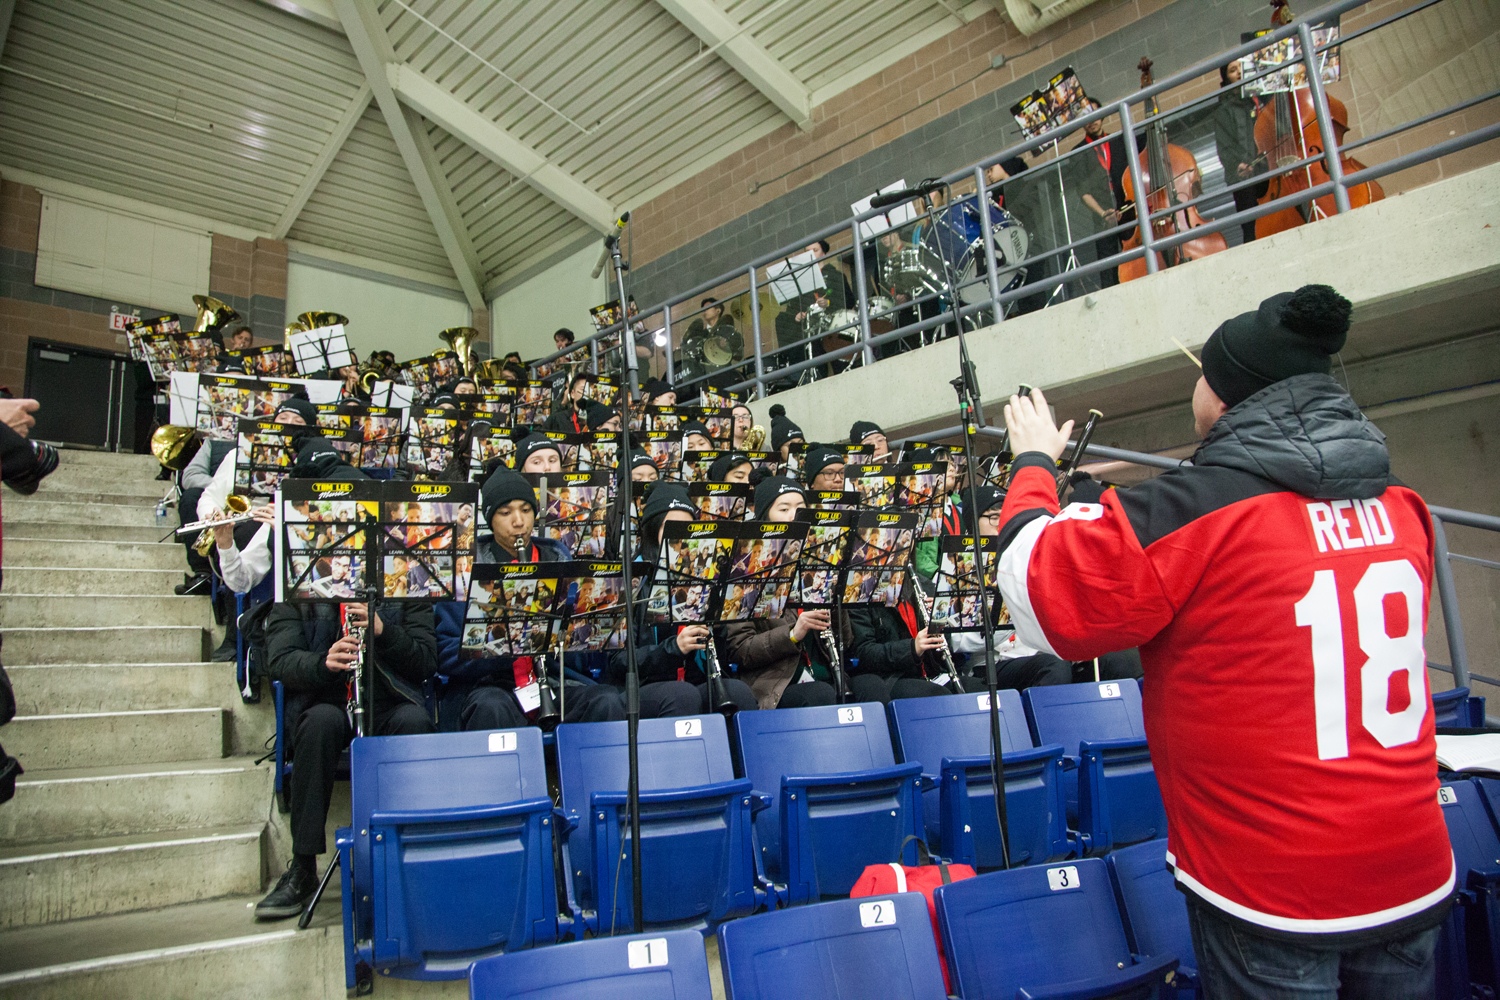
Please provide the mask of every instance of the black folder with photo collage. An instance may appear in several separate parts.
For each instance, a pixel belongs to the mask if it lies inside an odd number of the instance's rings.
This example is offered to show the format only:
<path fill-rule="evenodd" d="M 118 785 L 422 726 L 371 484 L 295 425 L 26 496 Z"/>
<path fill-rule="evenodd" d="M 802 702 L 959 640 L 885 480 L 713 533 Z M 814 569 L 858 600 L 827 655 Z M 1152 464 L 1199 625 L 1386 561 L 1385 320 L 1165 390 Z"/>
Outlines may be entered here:
<path fill-rule="evenodd" d="M 536 523 L 536 533 L 559 542 L 578 559 L 604 558 L 608 535 L 610 486 L 611 475 L 608 471 L 587 472 L 527 473 L 522 476 L 531 483 L 540 501 L 542 512 Z"/>
<path fill-rule="evenodd" d="M 625 631 L 622 564 L 618 562 L 573 562 L 485 564 L 476 567 L 468 593 L 459 662 L 517 656 L 538 656 L 558 650 L 579 653 L 622 648 Z"/>
<path fill-rule="evenodd" d="M 667 522 L 664 530 L 661 561 L 649 598 L 648 614 L 656 620 L 672 622 L 714 622 L 781 615 L 796 583 L 796 569 L 807 527 L 801 522 L 756 522 Z"/>
<path fill-rule="evenodd" d="M 303 387 L 297 383 L 216 375 L 199 375 L 195 427 L 207 439 L 232 441 L 237 439 L 239 419 L 255 420 L 271 419 L 280 403 L 291 395 L 304 393 Z"/>
<path fill-rule="evenodd" d="M 736 453 L 732 450 L 719 449 L 715 450 L 683 450 L 680 477 L 685 482 L 707 482 L 709 470 L 714 462 L 721 458 Z M 779 462 L 779 456 L 769 452 L 740 452 L 749 458 L 752 469 L 764 468 L 771 472 Z"/>
<path fill-rule="evenodd" d="M 741 521 L 745 519 L 754 488 L 747 483 L 695 482 L 688 485 L 689 500 L 698 508 L 701 518 L 722 521 Z"/>
<path fill-rule="evenodd" d="M 981 587 L 974 571 L 974 540 L 972 536 L 945 535 L 940 540 L 940 561 L 935 577 L 935 595 L 930 616 L 931 627 L 937 632 L 982 631 L 981 605 Z M 994 535 L 979 538 L 984 567 L 983 595 L 990 603 L 990 620 L 994 628 L 1011 628 L 1010 621 L 997 585 L 996 577 L 999 555 L 998 539 Z"/>
<path fill-rule="evenodd" d="M 315 404 L 318 426 L 349 465 L 363 469 L 395 469 L 400 466 L 405 437 L 402 428 L 402 414 L 399 408 L 368 405 L 351 400 L 338 403 Z"/>

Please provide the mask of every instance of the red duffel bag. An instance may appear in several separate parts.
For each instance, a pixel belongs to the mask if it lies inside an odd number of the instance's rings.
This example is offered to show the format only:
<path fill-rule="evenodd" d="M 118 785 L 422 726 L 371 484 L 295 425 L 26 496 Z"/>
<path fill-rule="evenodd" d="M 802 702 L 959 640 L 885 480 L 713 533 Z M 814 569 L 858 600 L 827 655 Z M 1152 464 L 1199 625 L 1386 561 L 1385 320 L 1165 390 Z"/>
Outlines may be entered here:
<path fill-rule="evenodd" d="M 971 866 L 962 864 L 932 863 L 925 844 L 917 836 L 908 836 L 902 845 L 903 852 L 907 841 L 917 840 L 919 866 L 906 866 L 896 863 L 872 865 L 867 866 L 850 891 L 851 898 L 907 892 L 919 892 L 925 897 L 944 980 L 945 991 L 950 992 L 949 976 L 933 898 L 933 889 L 957 880 L 975 877 L 976 873 Z"/>

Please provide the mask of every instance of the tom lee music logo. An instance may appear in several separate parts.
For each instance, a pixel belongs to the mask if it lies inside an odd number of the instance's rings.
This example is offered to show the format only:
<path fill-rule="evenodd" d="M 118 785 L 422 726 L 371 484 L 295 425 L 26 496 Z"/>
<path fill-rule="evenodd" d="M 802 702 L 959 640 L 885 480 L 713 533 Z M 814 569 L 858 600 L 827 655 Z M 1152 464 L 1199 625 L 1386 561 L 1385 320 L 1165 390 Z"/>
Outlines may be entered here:
<path fill-rule="evenodd" d="M 451 486 L 446 484 L 430 484 L 412 483 L 411 488 L 413 495 L 438 496 L 448 495 L 451 491 Z"/>
<path fill-rule="evenodd" d="M 718 522 L 698 522 L 686 524 L 687 529 L 690 534 L 712 534 L 719 526 Z"/>
<path fill-rule="evenodd" d="M 732 492 L 732 487 L 737 484 L 723 483 L 707 483 L 706 486 L 709 495 L 717 495 Z"/>
<path fill-rule="evenodd" d="M 564 473 L 561 478 L 564 484 L 587 484 L 593 473 L 589 472 L 583 472 L 581 473 Z"/>
<path fill-rule="evenodd" d="M 522 564 L 513 564 L 496 566 L 501 576 L 516 576 L 535 575 L 539 564 L 531 563 L 526 563 Z"/>
<path fill-rule="evenodd" d="M 763 537 L 776 537 L 785 534 L 788 526 L 783 523 L 763 523 L 758 526 Z"/>
<path fill-rule="evenodd" d="M 586 564 L 589 572 L 595 574 L 602 574 L 606 575 L 623 573 L 623 564 L 619 562 L 608 563 L 607 561 L 602 563 L 590 563 Z"/>
<path fill-rule="evenodd" d="M 903 515 L 899 514 L 878 514 L 877 518 L 880 523 L 894 523 L 898 522 L 902 519 Z"/>
<path fill-rule="evenodd" d="M 314 483 L 312 488 L 316 499 L 324 500 L 352 494 L 353 483 Z"/>

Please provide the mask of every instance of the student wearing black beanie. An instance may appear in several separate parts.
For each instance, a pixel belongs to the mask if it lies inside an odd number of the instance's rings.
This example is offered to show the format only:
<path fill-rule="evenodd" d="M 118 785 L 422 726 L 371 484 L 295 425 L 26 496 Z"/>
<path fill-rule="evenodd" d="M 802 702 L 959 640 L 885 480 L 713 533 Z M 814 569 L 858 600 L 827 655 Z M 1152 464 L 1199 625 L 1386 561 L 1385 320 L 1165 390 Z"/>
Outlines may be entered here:
<path fill-rule="evenodd" d="M 305 442 L 300 448 L 289 475 L 294 479 L 309 479 L 364 480 L 368 478 L 363 472 L 347 464 L 343 455 L 326 439 L 318 437 Z"/>
<path fill-rule="evenodd" d="M 587 406 L 586 411 L 588 429 L 593 432 L 610 432 L 617 433 L 621 430 L 620 415 L 618 410 L 610 406 L 594 401 L 590 401 Z"/>
<path fill-rule="evenodd" d="M 629 465 L 631 480 L 637 482 L 653 482 L 659 480 L 660 473 L 653 459 L 646 452 L 632 451 Z"/>
<path fill-rule="evenodd" d="M 844 482 L 845 454 L 841 451 L 825 446 L 811 448 L 807 452 L 801 474 L 810 489 L 821 490 L 844 490 Z"/>
<path fill-rule="evenodd" d="M 681 429 L 684 451 L 700 451 L 713 450 L 714 444 L 708 428 L 702 421 L 693 420 L 684 424 Z"/>
<path fill-rule="evenodd" d="M 804 441 L 803 431 L 787 417 L 785 409 L 781 404 L 773 404 L 769 411 L 771 419 L 771 446 L 773 450 L 779 452 L 783 461 L 787 460 L 788 452 L 787 445 L 794 441 Z"/>
<path fill-rule="evenodd" d="M 538 669 L 524 658 L 487 656 L 476 659 L 460 658 L 467 602 L 459 600 L 434 604 L 440 675 L 448 679 L 440 682 L 437 693 L 440 704 L 460 703 L 457 715 L 461 730 L 470 731 L 522 728 L 532 723 L 527 715 L 535 711 L 529 697 L 523 702 L 517 692 L 518 680 L 527 689 Z M 536 491 L 527 479 L 502 465 L 494 470 L 481 486 L 479 513 L 494 535 L 476 543 L 476 564 L 568 561 L 572 555 L 561 542 L 533 534 L 537 508 Z M 611 686 L 577 682 L 569 676 L 565 701 L 567 722 L 613 721 L 625 718 L 622 694 Z"/>
<path fill-rule="evenodd" d="M 666 406 L 675 405 L 677 397 L 675 389 L 665 380 L 654 378 L 647 381 L 641 392 L 641 400 L 644 405 Z"/>
<path fill-rule="evenodd" d="M 795 493 L 805 500 L 805 488 L 795 480 L 781 476 L 769 476 L 756 483 L 753 499 L 754 519 L 764 520 L 774 503 L 784 494 Z"/>
<path fill-rule="evenodd" d="M 285 399 L 278 405 L 273 415 L 273 419 L 285 412 L 293 412 L 302 418 L 302 423 L 310 427 L 316 426 L 318 413 L 315 406 L 305 397 L 297 396 L 292 396 Z"/>
<path fill-rule="evenodd" d="M 874 447 L 874 461 L 883 461 L 890 453 L 888 441 L 882 429 L 875 423 L 868 421 L 857 421 L 851 426 L 849 442 L 852 446 L 870 445 Z"/>
<path fill-rule="evenodd" d="M 716 459 L 708 468 L 707 479 L 711 482 L 725 482 L 748 483 L 753 467 L 751 460 L 748 455 L 742 452 L 730 452 Z"/>
<path fill-rule="evenodd" d="M 521 472 L 541 472 L 550 473 L 562 471 L 561 450 L 559 443 L 542 433 L 533 433 L 517 442 L 515 452 L 515 469 Z"/>
<path fill-rule="evenodd" d="M 708 625 L 657 623 L 647 612 L 655 581 L 666 577 L 665 556 L 662 552 L 662 534 L 668 521 L 696 521 L 698 510 L 689 497 L 685 486 L 678 483 L 661 483 L 652 492 L 641 511 L 635 575 L 640 581 L 636 599 L 635 654 L 639 676 L 642 717 L 654 718 L 707 713 L 718 707 L 709 704 L 707 680 L 702 657 L 710 632 Z M 758 708 L 755 696 L 743 682 L 726 676 L 722 686 L 738 710 Z M 610 683 L 622 686 L 626 682 L 627 654 L 622 649 L 609 657 Z"/>
<path fill-rule="evenodd" d="M 1202 375 L 1227 411 L 1255 393 L 1285 379 L 1302 374 L 1330 374 L 1332 356 L 1341 351 L 1347 337 L 1352 309 L 1350 302 L 1327 285 L 1306 285 L 1293 292 L 1280 293 L 1264 300 L 1255 311 L 1244 313 L 1219 325 L 1202 349 Z M 1200 436 L 1206 436 L 1206 429 L 1200 429 Z"/>

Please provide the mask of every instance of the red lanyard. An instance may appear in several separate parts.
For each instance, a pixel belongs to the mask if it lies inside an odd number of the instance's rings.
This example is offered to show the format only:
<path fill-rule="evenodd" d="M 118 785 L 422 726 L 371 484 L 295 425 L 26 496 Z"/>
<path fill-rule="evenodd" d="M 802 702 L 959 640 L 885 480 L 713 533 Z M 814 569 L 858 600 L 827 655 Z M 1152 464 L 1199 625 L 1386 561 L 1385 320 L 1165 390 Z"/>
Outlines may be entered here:
<path fill-rule="evenodd" d="M 1110 173 L 1111 159 L 1111 152 L 1107 142 L 1103 145 L 1096 148 L 1096 156 L 1106 173 Z"/>

